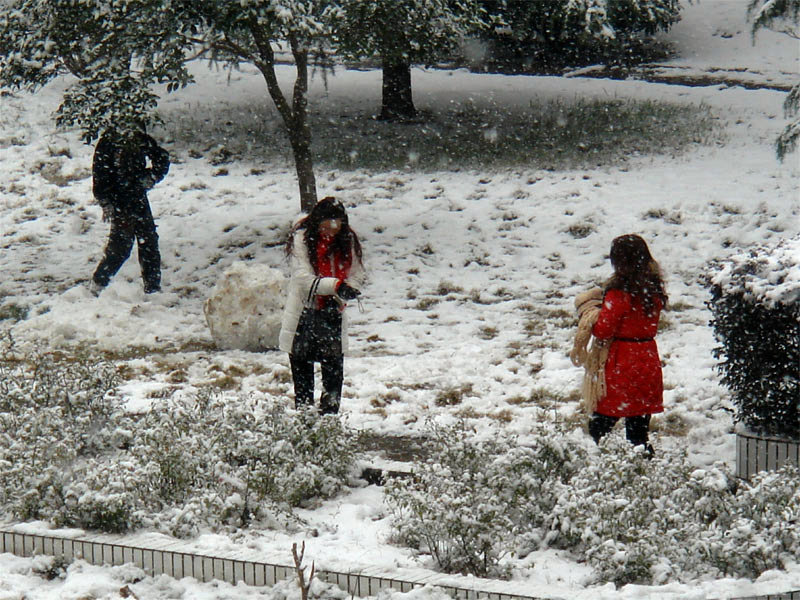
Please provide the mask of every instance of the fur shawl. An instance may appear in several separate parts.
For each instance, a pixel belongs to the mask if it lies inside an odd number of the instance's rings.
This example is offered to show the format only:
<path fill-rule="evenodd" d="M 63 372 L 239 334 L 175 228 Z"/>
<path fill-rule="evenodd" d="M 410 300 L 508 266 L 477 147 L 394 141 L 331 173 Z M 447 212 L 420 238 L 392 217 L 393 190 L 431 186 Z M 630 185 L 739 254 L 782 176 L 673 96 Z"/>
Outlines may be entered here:
<path fill-rule="evenodd" d="M 591 414 L 595 411 L 598 401 L 606 395 L 604 367 L 607 359 L 611 340 L 599 340 L 592 337 L 592 329 L 598 318 L 603 300 L 603 291 L 599 288 L 593 288 L 577 295 L 574 302 L 578 315 L 578 327 L 573 346 L 569 356 L 574 366 L 584 366 L 584 375 L 581 389 L 583 401 L 583 409 L 587 414 Z"/>

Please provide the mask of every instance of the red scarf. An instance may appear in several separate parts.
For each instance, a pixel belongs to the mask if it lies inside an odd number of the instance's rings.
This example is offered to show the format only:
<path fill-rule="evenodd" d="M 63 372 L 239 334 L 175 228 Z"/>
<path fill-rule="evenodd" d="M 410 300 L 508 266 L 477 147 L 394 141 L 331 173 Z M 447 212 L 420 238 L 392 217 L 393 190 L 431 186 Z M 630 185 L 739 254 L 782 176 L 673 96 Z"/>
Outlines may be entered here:
<path fill-rule="evenodd" d="M 316 249 L 317 259 L 317 276 L 322 277 L 335 277 L 341 281 L 347 279 L 351 266 L 351 261 L 348 260 L 338 252 L 334 251 L 331 255 L 327 256 L 332 240 L 320 236 Z M 325 297 L 317 296 L 317 307 L 321 309 L 324 305 Z"/>

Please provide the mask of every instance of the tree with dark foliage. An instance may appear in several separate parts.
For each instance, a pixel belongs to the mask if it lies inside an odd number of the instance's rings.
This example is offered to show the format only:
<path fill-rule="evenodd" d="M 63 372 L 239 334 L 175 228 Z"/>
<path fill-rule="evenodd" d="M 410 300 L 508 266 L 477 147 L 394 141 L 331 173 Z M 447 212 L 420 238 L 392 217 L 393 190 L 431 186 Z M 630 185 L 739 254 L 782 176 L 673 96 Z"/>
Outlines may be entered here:
<path fill-rule="evenodd" d="M 244 62 L 255 65 L 264 76 L 269 94 L 283 120 L 295 159 L 302 209 L 307 211 L 316 204 L 316 189 L 311 150 L 311 134 L 307 118 L 308 58 L 330 45 L 332 25 L 340 13 L 333 3 L 322 0 L 244 0 L 240 2 L 197 1 L 164 3 L 160 0 L 94 0 L 89 11 L 82 0 L 7 0 L 0 5 L 0 86 L 35 90 L 67 71 L 78 79 L 67 87 L 56 117 L 58 126 L 79 126 L 87 143 L 111 129 L 135 132 L 143 122 L 146 126 L 158 122 L 156 85 L 163 84 L 171 92 L 194 81 L 187 68 L 188 61 L 201 56 L 232 67 Z M 277 82 L 275 44 L 289 47 L 298 74 L 290 98 L 286 97 Z"/>
<path fill-rule="evenodd" d="M 753 21 L 752 33 L 754 41 L 757 33 L 761 28 L 768 28 L 796 39 L 800 39 L 800 0 L 751 0 L 747 11 Z M 776 150 L 778 157 L 782 162 L 786 155 L 794 151 L 800 138 L 800 81 L 790 91 L 784 103 L 784 111 L 787 117 L 795 117 L 786 127 L 776 141 Z"/>
<path fill-rule="evenodd" d="M 640 36 L 653 34 L 660 30 L 667 30 L 680 19 L 680 0 L 608 0 L 602 3 L 590 0 L 482 0 L 483 8 L 502 25 L 486 30 L 482 37 L 490 43 L 493 64 L 503 71 L 526 71 L 557 72 L 568 66 L 580 66 L 594 62 L 613 62 L 625 57 L 640 54 Z"/>
<path fill-rule="evenodd" d="M 341 53 L 352 58 L 369 58 L 375 56 L 380 58 L 383 74 L 381 111 L 378 118 L 385 120 L 413 118 L 417 115 L 412 96 L 411 66 L 415 64 L 430 64 L 436 60 L 454 53 L 465 36 L 484 25 L 482 12 L 476 0 L 374 0 L 369 2 L 356 0 L 343 3 L 344 17 L 337 32 L 338 44 Z"/>

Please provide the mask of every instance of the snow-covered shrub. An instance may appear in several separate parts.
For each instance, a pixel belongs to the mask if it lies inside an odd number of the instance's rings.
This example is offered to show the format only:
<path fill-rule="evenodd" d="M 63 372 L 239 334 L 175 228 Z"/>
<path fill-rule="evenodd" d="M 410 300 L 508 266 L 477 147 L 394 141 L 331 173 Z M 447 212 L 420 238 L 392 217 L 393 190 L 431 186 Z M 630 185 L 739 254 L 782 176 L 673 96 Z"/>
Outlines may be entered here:
<path fill-rule="evenodd" d="M 800 480 L 796 467 L 759 475 L 750 483 L 739 481 L 722 464 L 698 470 L 682 452 L 662 451 L 652 460 L 617 434 L 604 440 L 598 453 L 587 453 L 559 432 L 542 431 L 534 448 L 518 448 L 510 438 L 481 443 L 470 442 L 465 429 L 435 429 L 432 458 L 415 473 L 414 479 L 392 481 L 386 491 L 397 541 L 431 554 L 440 569 L 496 576 L 504 572 L 502 556 L 552 546 L 571 552 L 594 568 L 597 581 L 650 584 L 723 576 L 755 578 L 767 570 L 785 568 L 800 549 L 800 528 L 796 527 L 800 506 Z"/>
<path fill-rule="evenodd" d="M 159 508 L 186 502 L 194 490 L 205 487 L 212 482 L 202 480 L 205 463 L 214 458 L 210 448 L 215 429 L 203 429 L 203 411 L 198 409 L 199 402 L 189 400 L 182 402 L 165 402 L 156 406 L 136 420 L 132 427 L 134 434 L 129 443 L 129 451 L 140 464 L 140 472 L 143 477 L 142 483 L 153 497 L 158 500 Z M 209 396 L 203 391 L 203 397 Z"/>
<path fill-rule="evenodd" d="M 118 383 L 117 370 L 109 363 L 81 357 L 72 358 L 36 351 L 21 353 L 10 343 L 5 343 L 0 361 L 0 512 L 22 519 L 46 519 L 58 524 L 78 525 L 110 531 L 125 531 L 134 520 L 132 494 L 118 486 L 120 468 L 97 470 L 95 455 L 107 453 L 113 449 L 113 436 L 116 402 L 111 395 Z"/>
<path fill-rule="evenodd" d="M 785 466 L 779 470 L 760 472 L 747 484 L 743 484 L 730 504 L 725 520 L 704 532 L 703 541 L 703 553 L 707 562 L 717 568 L 722 575 L 731 575 L 754 579 L 766 571 L 774 569 L 782 569 L 795 562 L 800 551 L 800 533 L 797 526 L 797 520 L 800 513 L 800 479 L 798 469 L 793 466 Z"/>
<path fill-rule="evenodd" d="M 235 395 L 222 396 L 205 390 L 192 397 L 160 403 L 144 414 L 127 414 L 112 395 L 118 380 L 114 366 L 103 362 L 63 358 L 49 354 L 18 355 L 6 347 L 0 361 L 0 516 L 47 520 L 61 526 L 74 526 L 118 532 L 141 526 L 153 527 L 180 536 L 194 535 L 203 527 L 240 527 L 254 520 L 276 521 L 278 517 L 291 518 L 293 508 L 315 498 L 333 496 L 346 484 L 354 468 L 356 437 L 337 417 L 291 411 L 266 401 Z"/>
<path fill-rule="evenodd" d="M 737 412 L 736 419 L 754 431 L 766 434 L 800 438 L 800 238 L 783 240 L 775 245 L 758 247 L 734 256 L 717 266 L 710 278 L 712 322 L 717 340 L 722 344 L 715 351 L 724 384 L 730 389 Z"/>
<path fill-rule="evenodd" d="M 714 471 L 714 485 L 708 486 L 692 477 L 693 469 L 683 456 L 662 455 L 649 461 L 644 453 L 615 437 L 603 442 L 600 455 L 578 472 L 563 489 L 549 517 L 552 543 L 578 552 L 596 568 L 599 580 L 619 583 L 657 583 L 676 578 L 687 570 L 705 567 L 695 563 L 690 556 L 696 530 L 720 517 L 719 512 L 732 497 L 727 473 Z"/>
<path fill-rule="evenodd" d="M 167 402 L 155 407 L 133 425 L 134 435 L 125 456 L 136 465 L 130 477 L 139 492 L 136 507 L 142 513 L 141 522 L 180 537 L 197 534 L 202 526 L 239 528 L 253 522 L 272 522 L 281 515 L 290 517 L 294 508 L 316 498 L 330 498 L 344 487 L 354 469 L 356 437 L 337 417 L 291 411 L 270 402 L 240 396 L 203 393 L 197 397 Z"/>
<path fill-rule="evenodd" d="M 31 572 L 48 581 L 64 578 L 70 563 L 64 556 L 55 556 L 37 555 L 32 558 Z"/>
<path fill-rule="evenodd" d="M 533 447 L 510 447 L 495 459 L 493 465 L 498 474 L 498 494 L 507 498 L 507 505 L 517 527 L 534 530 L 545 525 L 549 514 L 561 494 L 561 485 L 568 483 L 577 472 L 585 467 L 588 458 L 584 450 L 576 445 L 562 434 L 540 436 Z"/>
<path fill-rule="evenodd" d="M 602 444 L 600 456 L 570 480 L 553 509 L 549 527 L 559 535 L 553 542 L 578 553 L 595 567 L 598 579 L 623 585 L 629 583 L 656 584 L 705 576 L 717 577 L 728 576 L 754 579 L 767 570 L 785 568 L 797 553 L 800 535 L 793 523 L 800 508 L 800 482 L 795 468 L 758 476 L 751 484 L 739 481 L 721 464 L 704 470 L 692 466 L 683 453 L 660 453 L 653 461 L 619 438 L 612 438 Z"/>
<path fill-rule="evenodd" d="M 738 481 L 722 463 L 707 469 L 696 469 L 682 453 L 661 452 L 653 461 L 623 440 L 613 437 L 601 444 L 601 455 L 576 474 L 564 488 L 550 516 L 551 543 L 571 549 L 595 567 L 598 579 L 623 585 L 629 583 L 656 584 L 705 576 L 718 577 L 729 576 L 755 579 L 766 570 L 784 568 L 797 551 L 800 535 L 792 524 L 800 507 L 800 481 L 795 470 L 786 469 L 771 475 L 761 475 L 750 484 Z"/>
<path fill-rule="evenodd" d="M 438 567 L 447 572 L 471 573 L 480 576 L 502 576 L 507 574 L 499 560 L 517 545 L 515 536 L 524 534 L 543 522 L 543 516 L 555 500 L 554 483 L 568 478 L 578 462 L 574 456 L 580 452 L 554 438 L 545 440 L 536 448 L 517 447 L 515 438 L 498 439 L 477 443 L 471 441 L 463 424 L 452 428 L 432 427 L 429 448 L 430 459 L 416 469 L 413 479 L 395 479 L 386 486 L 386 499 L 393 516 L 393 525 L 398 542 L 431 554 Z"/>
<path fill-rule="evenodd" d="M 278 270 L 259 265 L 237 262 L 224 272 L 220 280 L 215 286 L 204 305 L 204 313 L 214 341 L 218 348 L 257 351 L 266 349 L 277 348 L 285 294 L 286 280 L 283 274 Z"/>
<path fill-rule="evenodd" d="M 433 458 L 418 466 L 413 479 L 394 479 L 386 487 L 386 498 L 393 516 L 393 525 L 397 541 L 415 549 L 430 553 L 439 568 L 446 572 L 471 573 L 480 576 L 504 576 L 498 561 L 509 547 L 509 533 L 515 526 L 506 510 L 506 501 L 496 496 L 497 482 L 491 471 L 492 462 L 498 452 L 491 442 L 476 445 L 465 440 L 465 435 L 457 429 L 437 429 L 430 448 Z"/>
<path fill-rule="evenodd" d="M 313 498 L 334 496 L 344 486 L 354 467 L 356 436 L 335 417 L 290 411 L 271 403 L 239 397 L 212 396 L 204 402 L 175 403 L 150 416 L 141 453 L 146 460 L 153 487 L 184 499 L 190 491 L 197 506 L 208 505 L 210 500 L 197 494 L 197 490 L 212 489 L 222 498 L 222 515 L 206 515 L 205 521 L 242 525 L 254 519 L 268 518 L 273 511 L 287 512 Z M 158 450 L 180 439 L 181 455 L 175 457 Z"/>
<path fill-rule="evenodd" d="M 55 506 L 59 506 L 63 489 L 72 474 L 65 468 L 76 463 L 81 457 L 107 447 L 110 443 L 105 431 L 113 412 L 113 402 L 108 395 L 116 387 L 118 380 L 115 368 L 109 363 L 80 357 L 67 359 L 54 354 L 33 351 L 23 354 L 16 349 L 11 341 L 5 341 L 0 349 L 0 513 L 9 513 L 23 519 L 50 518 Z"/>
<path fill-rule="evenodd" d="M 69 475 L 60 491 L 61 495 L 52 505 L 53 513 L 50 518 L 56 526 L 67 525 L 109 532 L 125 532 L 140 525 L 142 519 L 135 513 L 142 503 L 138 500 L 145 490 L 137 489 L 138 478 L 136 476 L 134 465 L 127 463 L 111 462 L 92 459 Z"/>
<path fill-rule="evenodd" d="M 17 321 L 26 319 L 29 312 L 29 307 L 18 304 L 13 302 L 4 305 L 0 305 L 0 321 L 6 320 Z M 0 300 L 4 300 L 1 296 Z"/>

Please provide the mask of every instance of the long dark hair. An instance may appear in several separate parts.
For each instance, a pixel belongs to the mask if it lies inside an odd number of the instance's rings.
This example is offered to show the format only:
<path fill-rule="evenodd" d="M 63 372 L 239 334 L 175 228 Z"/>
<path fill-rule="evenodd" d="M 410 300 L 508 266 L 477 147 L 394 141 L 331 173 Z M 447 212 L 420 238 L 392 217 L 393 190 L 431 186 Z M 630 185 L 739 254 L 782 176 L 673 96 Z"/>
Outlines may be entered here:
<path fill-rule="evenodd" d="M 329 196 L 319 201 L 312 209 L 310 213 L 295 225 L 290 232 L 286 245 L 286 255 L 291 255 L 293 248 L 294 234 L 299 230 L 304 230 L 303 238 L 308 250 L 309 259 L 314 270 L 318 274 L 318 262 L 317 249 L 319 241 L 319 226 L 323 221 L 331 219 L 341 219 L 342 227 L 334 238 L 327 251 L 326 256 L 334 255 L 348 267 L 352 264 L 354 256 L 360 263 L 362 259 L 362 250 L 360 242 L 355 232 L 350 228 L 347 214 L 343 205 L 333 197 Z"/>
<path fill-rule="evenodd" d="M 626 234 L 613 239 L 610 254 L 610 259 L 615 272 L 605 285 L 606 290 L 613 289 L 619 289 L 627 292 L 640 300 L 648 314 L 652 311 L 655 304 L 655 298 L 660 298 L 664 308 L 668 299 L 661 270 L 658 264 L 653 258 L 645 241 L 642 237 L 636 234 Z"/>

